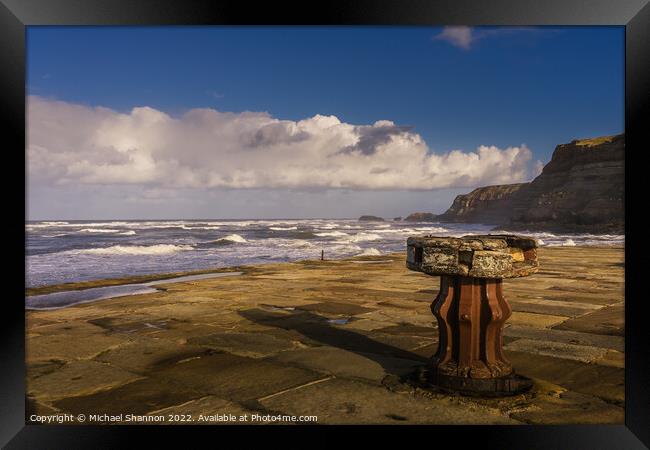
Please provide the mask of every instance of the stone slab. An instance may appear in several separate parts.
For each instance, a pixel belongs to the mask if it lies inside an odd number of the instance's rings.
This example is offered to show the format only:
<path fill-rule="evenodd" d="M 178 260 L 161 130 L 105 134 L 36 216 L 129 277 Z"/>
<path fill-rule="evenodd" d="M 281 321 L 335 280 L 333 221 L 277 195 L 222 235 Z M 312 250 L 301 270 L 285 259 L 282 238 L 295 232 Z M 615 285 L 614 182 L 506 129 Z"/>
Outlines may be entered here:
<path fill-rule="evenodd" d="M 388 375 L 403 376 L 413 371 L 421 362 L 390 357 L 381 355 L 356 353 L 329 346 L 323 346 L 288 352 L 284 352 L 269 359 L 274 362 L 299 366 L 315 371 L 341 377 L 367 380 L 378 384 Z"/>
<path fill-rule="evenodd" d="M 553 328 L 564 330 L 569 330 L 595 334 L 599 334 L 621 336 L 625 336 L 625 327 L 624 304 L 616 304 L 599 310 L 580 317 L 569 320 Z"/>
<path fill-rule="evenodd" d="M 599 397 L 611 403 L 621 406 L 624 400 L 625 393 L 624 384 L 624 370 L 619 368 L 598 365 L 534 354 L 523 352 L 510 351 L 506 350 L 505 355 L 519 374 L 533 378 L 545 380 L 565 388 L 585 394 Z"/>
<path fill-rule="evenodd" d="M 253 411 L 233 402 L 213 396 L 208 396 L 171 406 L 148 413 L 150 414 L 172 416 L 179 416 L 188 415 L 192 416 L 193 421 L 190 425 L 218 425 L 225 424 L 234 425 L 241 424 L 245 425 L 250 423 L 238 420 L 244 415 L 253 413 Z M 177 421 L 166 422 L 166 424 L 175 424 L 187 425 L 190 423 Z M 231 415 L 235 417 L 235 420 L 230 420 Z M 218 415 L 222 417 L 215 417 Z"/>
<path fill-rule="evenodd" d="M 335 378 L 327 381 L 284 393 L 259 402 L 266 408 L 286 414 L 297 415 L 318 415 L 318 424 L 516 424 L 517 422 L 502 415 L 499 411 L 478 406 L 470 408 L 445 400 L 435 400 L 411 396 L 388 391 L 384 387 L 369 385 L 365 383 Z"/>
<path fill-rule="evenodd" d="M 569 318 L 565 316 L 532 313 L 517 311 L 513 311 L 511 316 L 507 322 L 515 325 L 535 327 L 538 328 L 547 328 L 562 323 Z"/>
<path fill-rule="evenodd" d="M 525 299 L 517 297 L 507 296 L 508 300 L 513 310 L 514 311 L 529 312 L 533 313 L 557 315 L 575 317 L 590 313 L 598 309 L 602 308 L 602 305 L 595 305 L 584 303 L 561 301 L 553 301 L 533 299 Z"/>
<path fill-rule="evenodd" d="M 198 345 L 228 352 L 237 355 L 255 358 L 259 358 L 285 351 L 300 347 L 299 343 L 296 343 L 289 340 L 279 338 L 271 334 L 257 332 L 255 333 L 231 332 L 225 333 L 216 333 L 204 336 L 190 338 L 187 343 Z"/>
<path fill-rule="evenodd" d="M 66 397 L 86 395 L 105 390 L 140 379 L 139 375 L 105 364 L 93 361 L 83 360 L 70 362 L 51 372 L 38 377 L 28 380 L 27 387 L 28 395 L 50 401 Z"/>
<path fill-rule="evenodd" d="M 25 350 L 27 360 L 58 359 L 63 360 L 88 359 L 106 350 L 125 343 L 129 340 L 122 336 L 105 335 L 100 328 L 93 325 L 84 323 L 62 324 L 54 325 L 49 331 L 47 326 L 38 328 L 38 334 L 27 339 Z M 74 341 L 74 345 L 69 344 Z"/>
<path fill-rule="evenodd" d="M 137 341 L 127 343 L 118 347 L 107 350 L 94 358 L 97 362 L 107 363 L 115 367 L 118 367 L 131 372 L 145 374 L 152 370 L 172 364 L 178 361 L 200 355 L 206 353 L 206 349 L 202 347 L 198 346 L 179 344 L 175 342 L 164 339 L 150 338 L 142 338 Z"/>
<path fill-rule="evenodd" d="M 254 322 L 287 330 L 298 331 L 303 337 L 302 341 L 306 344 L 312 346 L 326 345 L 336 347 L 353 352 L 372 353 L 404 359 L 419 359 L 407 350 L 416 347 L 428 339 L 422 337 L 400 336 L 349 328 L 345 325 L 335 325 L 327 322 L 326 318 L 311 313 L 303 312 L 288 314 L 271 313 L 257 309 L 241 311 L 241 315 Z"/>
<path fill-rule="evenodd" d="M 620 352 L 624 351 L 624 338 L 618 336 L 602 335 L 555 329 L 556 328 L 546 329 L 540 329 L 528 326 L 510 325 L 503 330 L 506 337 L 531 339 L 541 341 L 556 342 L 560 342 L 568 344 L 583 345 L 615 350 Z"/>
<path fill-rule="evenodd" d="M 438 334 L 437 327 L 430 327 L 420 326 L 409 323 L 403 323 L 386 327 L 374 330 L 385 334 L 404 335 L 412 336 L 435 337 L 437 338 Z"/>
<path fill-rule="evenodd" d="M 555 425 L 578 424 L 622 424 L 625 419 L 625 410 L 619 406 L 613 405 L 593 396 L 567 390 L 549 383 L 540 383 L 537 379 L 534 387 L 535 395 L 530 404 L 516 409 L 509 414 L 511 418 L 530 424 L 542 423 Z M 540 387 L 545 385 L 546 389 Z"/>
<path fill-rule="evenodd" d="M 107 414 L 111 415 L 128 414 L 136 414 L 140 415 L 183 403 L 206 396 L 182 384 L 160 378 L 145 378 L 116 388 L 89 395 L 71 397 L 55 402 L 54 406 L 64 412 L 75 414 Z"/>
<path fill-rule="evenodd" d="M 212 395 L 232 401 L 240 402 L 258 398 L 322 378 L 322 374 L 299 368 L 239 356 L 226 353 L 214 353 L 214 354 L 198 357 L 185 361 L 181 361 L 173 366 L 154 372 L 155 376 L 164 378 L 186 386 L 202 393 Z"/>
<path fill-rule="evenodd" d="M 607 353 L 607 349 L 589 346 L 570 344 L 561 342 L 545 341 L 526 339 L 518 339 L 504 346 L 504 350 L 531 353 L 565 359 L 569 359 L 588 363 L 592 363 L 604 357 Z"/>
<path fill-rule="evenodd" d="M 304 311 L 315 311 L 321 313 L 343 315 L 355 315 L 370 312 L 375 310 L 375 308 L 368 308 L 352 303 L 344 303 L 333 301 L 329 301 L 325 302 L 303 305 L 298 308 Z"/>
<path fill-rule="evenodd" d="M 606 354 L 602 358 L 598 359 L 595 363 L 599 365 L 621 368 L 624 369 L 625 367 L 625 354 L 622 352 L 614 350 L 607 350 Z"/>

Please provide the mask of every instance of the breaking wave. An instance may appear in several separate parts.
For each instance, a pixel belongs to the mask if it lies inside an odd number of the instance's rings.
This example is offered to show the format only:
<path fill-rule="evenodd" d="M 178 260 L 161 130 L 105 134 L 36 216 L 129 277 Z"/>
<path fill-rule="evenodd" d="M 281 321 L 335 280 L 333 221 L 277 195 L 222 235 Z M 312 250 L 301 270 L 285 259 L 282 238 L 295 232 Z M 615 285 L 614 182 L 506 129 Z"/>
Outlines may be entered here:
<path fill-rule="evenodd" d="M 344 232 L 336 231 L 332 231 L 334 232 L 327 232 L 315 233 L 316 236 L 323 237 L 336 237 L 349 236 L 349 234 Z"/>
<path fill-rule="evenodd" d="M 112 229 L 108 229 L 100 228 L 102 229 L 96 228 L 86 228 L 79 230 L 79 232 L 86 233 L 118 233 L 119 231 L 120 230 Z"/>
<path fill-rule="evenodd" d="M 180 225 L 179 228 L 192 231 L 193 230 L 216 230 L 222 228 L 219 226 L 192 226 Z"/>
<path fill-rule="evenodd" d="M 313 248 L 317 246 L 305 240 L 295 239 L 297 240 L 284 240 L 276 242 L 276 245 L 287 248 L 298 248 L 296 249 L 305 248 Z"/>
<path fill-rule="evenodd" d="M 366 249 L 361 253 L 357 256 L 378 256 L 382 254 L 378 249 L 374 248 L 367 248 L 369 249 Z"/>
<path fill-rule="evenodd" d="M 372 241 L 377 240 L 382 238 L 383 237 L 379 235 L 374 233 L 359 233 L 359 234 L 352 236 L 348 239 L 346 239 L 347 241 L 352 242 L 357 242 Z"/>
<path fill-rule="evenodd" d="M 77 250 L 70 250 L 63 253 L 76 254 L 107 255 L 158 255 L 175 253 L 181 251 L 193 250 L 193 246 L 187 245 L 157 244 L 158 245 L 142 246 L 126 246 L 118 245 L 102 248 L 97 248 Z"/>
<path fill-rule="evenodd" d="M 237 234 L 233 234 L 220 238 L 213 242 L 218 243 L 247 243 L 248 241 L 244 238 L 241 236 Z"/>

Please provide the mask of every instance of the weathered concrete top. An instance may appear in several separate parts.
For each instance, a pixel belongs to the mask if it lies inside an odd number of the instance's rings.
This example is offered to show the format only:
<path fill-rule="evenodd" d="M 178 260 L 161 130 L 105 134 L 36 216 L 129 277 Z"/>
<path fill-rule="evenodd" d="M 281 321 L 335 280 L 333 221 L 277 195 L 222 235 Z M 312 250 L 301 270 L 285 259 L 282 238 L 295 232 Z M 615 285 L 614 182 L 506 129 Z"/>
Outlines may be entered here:
<path fill-rule="evenodd" d="M 407 260 L 406 264 L 409 269 L 433 275 L 457 275 L 482 278 L 508 278 L 528 276 L 538 270 L 537 251 L 537 243 L 535 239 L 513 235 L 498 235 L 470 235 L 459 238 L 428 236 L 410 237 L 407 241 Z"/>

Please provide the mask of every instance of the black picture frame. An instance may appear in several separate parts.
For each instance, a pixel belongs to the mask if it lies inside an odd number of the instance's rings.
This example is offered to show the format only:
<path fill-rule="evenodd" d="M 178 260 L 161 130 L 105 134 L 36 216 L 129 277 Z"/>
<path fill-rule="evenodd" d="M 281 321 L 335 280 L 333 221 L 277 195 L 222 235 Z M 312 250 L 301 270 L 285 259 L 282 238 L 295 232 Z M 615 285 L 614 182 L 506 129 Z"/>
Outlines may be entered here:
<path fill-rule="evenodd" d="M 626 214 L 626 262 L 625 425 L 589 426 L 504 426 L 368 427 L 347 427 L 378 437 L 393 435 L 404 439 L 403 431 L 417 431 L 424 444 L 446 446 L 468 441 L 470 430 L 472 441 L 483 448 L 516 449 L 551 448 L 628 449 L 650 447 L 650 368 L 643 311 L 642 279 L 644 217 L 634 220 L 632 215 L 644 205 L 634 203 L 631 194 L 643 190 L 644 168 L 641 159 L 648 143 L 648 102 L 650 95 L 650 6 L 647 0 L 557 0 L 542 2 L 531 0 L 504 0 L 485 2 L 466 0 L 429 1 L 425 0 L 339 0 L 322 3 L 269 2 L 257 4 L 241 0 L 210 1 L 206 0 L 0 0 L 0 83 L 3 136 L 9 141 L 3 152 L 4 171 L 3 184 L 7 235 L 3 247 L 8 256 L 5 261 L 15 273 L 7 270 L 1 329 L 2 357 L 0 404 L 0 444 L 7 448 L 129 448 L 137 446 L 133 435 L 144 433 L 149 446 L 180 436 L 186 444 L 206 439 L 210 446 L 223 442 L 224 431 L 239 431 L 239 440 L 226 445 L 243 445 L 263 432 L 283 435 L 284 445 L 295 446 L 293 439 L 314 439 L 314 433 L 319 433 L 321 445 L 331 439 L 330 427 L 262 427 L 251 433 L 248 427 L 142 426 L 115 426 L 25 425 L 25 341 L 24 304 L 19 299 L 24 296 L 24 265 L 15 263 L 25 256 L 25 173 L 18 168 L 25 163 L 25 27 L 32 25 L 231 25 L 237 24 L 368 25 L 617 25 L 625 26 L 626 46 L 625 52 Z"/>

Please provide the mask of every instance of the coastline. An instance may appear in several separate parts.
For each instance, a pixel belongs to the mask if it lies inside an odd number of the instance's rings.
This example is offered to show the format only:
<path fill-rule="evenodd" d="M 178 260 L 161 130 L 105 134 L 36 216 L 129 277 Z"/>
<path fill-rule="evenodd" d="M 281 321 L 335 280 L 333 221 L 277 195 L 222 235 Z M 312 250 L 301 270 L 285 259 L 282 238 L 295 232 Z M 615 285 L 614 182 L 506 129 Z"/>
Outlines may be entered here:
<path fill-rule="evenodd" d="M 37 295 L 41 295 L 60 292 L 81 290 L 101 287 L 118 286 L 133 284 L 137 284 L 186 276 L 235 272 L 240 272 L 249 273 L 255 270 L 255 265 L 249 266 L 235 266 L 189 271 L 171 272 L 152 274 L 139 275 L 127 277 L 111 278 L 102 278 L 94 280 L 82 281 L 57 284 L 26 288 L 25 293 L 26 297 Z"/>
<path fill-rule="evenodd" d="M 101 287 L 118 286 L 143 283 L 187 276 L 197 275 L 227 273 L 232 272 L 242 272 L 245 274 L 253 273 L 260 268 L 270 264 L 283 264 L 283 262 L 270 262 L 261 264 L 239 265 L 209 269 L 156 273 L 114 278 L 101 278 L 93 280 L 63 283 L 25 288 L 25 294 L 27 297 L 37 295 L 41 295 L 61 292 L 82 290 Z M 349 257 L 350 256 L 332 259 L 326 259 L 326 261 L 341 261 L 350 259 L 373 260 L 383 257 L 392 257 L 403 256 L 405 259 L 406 252 L 391 252 L 380 255 L 361 255 Z M 624 248 L 623 244 L 613 244 L 609 245 L 570 246 L 570 248 Z M 299 259 L 294 261 L 288 261 L 285 263 L 319 262 L 319 259 Z M 561 246 L 545 247 L 548 248 L 556 248 Z"/>
<path fill-rule="evenodd" d="M 403 253 L 334 260 L 308 260 L 242 267 L 243 275 L 164 284 L 165 289 L 154 293 L 120 297 L 58 309 L 26 312 L 27 413 L 186 414 L 242 414 L 257 411 L 296 415 L 317 414 L 319 423 L 460 423 L 473 424 L 624 423 L 624 250 L 620 247 L 541 247 L 539 272 L 529 278 L 505 281 L 505 292 L 513 311 L 505 329 L 504 350 L 518 373 L 533 378 L 535 385 L 530 393 L 503 399 L 468 398 L 412 387 L 404 378 L 436 352 L 438 334 L 429 307 L 438 290 L 439 279 L 405 269 Z"/>

